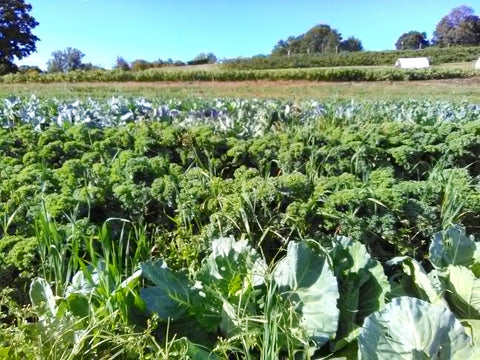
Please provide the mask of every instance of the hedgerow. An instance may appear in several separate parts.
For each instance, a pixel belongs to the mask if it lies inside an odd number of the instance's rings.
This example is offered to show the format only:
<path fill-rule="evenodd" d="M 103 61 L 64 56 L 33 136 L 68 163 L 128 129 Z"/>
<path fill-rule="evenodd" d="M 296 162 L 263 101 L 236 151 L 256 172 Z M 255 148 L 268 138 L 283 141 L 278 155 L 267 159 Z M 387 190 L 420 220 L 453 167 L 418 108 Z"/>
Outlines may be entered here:
<path fill-rule="evenodd" d="M 291 68 L 332 67 L 345 66 L 393 66 L 398 58 L 403 57 L 428 57 L 432 65 L 457 62 L 472 62 L 480 57 L 480 47 L 475 47 L 454 46 L 452 47 L 430 47 L 419 50 L 387 51 L 371 51 L 351 52 L 336 54 L 309 54 L 285 56 L 260 56 L 249 58 L 243 58 L 227 60 L 224 64 L 225 67 L 233 69 L 268 69 Z"/>

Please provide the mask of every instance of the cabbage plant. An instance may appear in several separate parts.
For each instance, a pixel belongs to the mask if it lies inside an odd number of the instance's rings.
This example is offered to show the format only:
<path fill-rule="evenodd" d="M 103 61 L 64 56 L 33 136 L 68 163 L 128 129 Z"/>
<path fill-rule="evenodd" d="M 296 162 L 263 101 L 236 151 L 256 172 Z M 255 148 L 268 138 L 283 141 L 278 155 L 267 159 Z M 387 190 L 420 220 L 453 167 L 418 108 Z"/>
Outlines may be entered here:
<path fill-rule="evenodd" d="M 472 347 L 470 338 L 460 322 L 448 308 L 440 305 L 434 305 L 422 300 L 410 297 L 400 297 L 394 299 L 381 310 L 366 318 L 358 340 L 359 346 L 359 359 L 377 360 L 406 359 L 432 359 L 436 360 L 445 359 L 471 359 L 478 358 L 479 354 L 478 350 Z"/>
<path fill-rule="evenodd" d="M 274 344 L 276 357 L 283 349 L 294 352 L 299 349 L 315 350 L 334 337 L 338 326 L 339 311 L 336 305 L 339 295 L 337 282 L 325 255 L 318 254 L 304 242 L 298 243 L 292 242 L 288 244 L 286 256 L 269 271 L 261 256 L 244 241 L 236 241 L 232 238 L 220 238 L 212 242 L 212 251 L 202 263 L 201 268 L 189 277 L 185 272 L 175 272 L 168 268 L 163 260 L 150 261 L 141 264 L 143 276 L 154 285 L 141 289 L 141 295 L 145 302 L 149 312 L 156 314 L 165 322 L 171 321 L 170 328 L 182 335 L 205 342 L 206 338 L 199 339 L 199 333 L 220 333 L 228 338 L 247 336 L 258 340 L 257 344 L 264 343 Z M 275 334 L 272 339 L 272 327 Z"/>

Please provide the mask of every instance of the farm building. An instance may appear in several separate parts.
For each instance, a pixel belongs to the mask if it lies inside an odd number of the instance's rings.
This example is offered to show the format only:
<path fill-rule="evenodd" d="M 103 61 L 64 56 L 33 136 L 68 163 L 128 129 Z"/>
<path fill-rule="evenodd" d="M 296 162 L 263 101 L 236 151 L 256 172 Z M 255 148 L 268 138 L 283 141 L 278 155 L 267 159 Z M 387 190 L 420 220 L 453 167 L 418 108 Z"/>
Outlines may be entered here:
<path fill-rule="evenodd" d="M 418 58 L 398 58 L 396 62 L 395 63 L 395 67 L 405 69 L 416 69 L 427 68 L 430 66 L 428 58 L 424 57 L 420 57 Z"/>

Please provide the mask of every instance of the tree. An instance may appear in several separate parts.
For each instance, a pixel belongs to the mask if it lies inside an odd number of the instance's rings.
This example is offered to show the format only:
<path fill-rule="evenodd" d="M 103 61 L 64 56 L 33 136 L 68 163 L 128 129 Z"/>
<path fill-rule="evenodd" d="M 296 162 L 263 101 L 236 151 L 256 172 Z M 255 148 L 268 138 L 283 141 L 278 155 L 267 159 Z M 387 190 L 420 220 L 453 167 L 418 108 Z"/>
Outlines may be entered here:
<path fill-rule="evenodd" d="M 422 49 L 429 46 L 429 42 L 426 38 L 427 36 L 425 32 L 422 33 L 418 31 L 410 31 L 410 32 L 402 34 L 398 39 L 395 45 L 397 50 L 413 50 Z"/>
<path fill-rule="evenodd" d="M 442 18 L 436 27 L 433 40 L 434 44 L 442 46 L 459 45 L 480 45 L 480 18 L 474 14 L 473 8 L 466 6 L 461 6 L 451 10 L 451 12 Z"/>
<path fill-rule="evenodd" d="M 139 71 L 148 69 L 153 67 L 153 65 L 149 62 L 143 59 L 135 59 L 131 64 L 131 70 L 135 71 Z"/>
<path fill-rule="evenodd" d="M 37 74 L 42 73 L 42 70 L 37 66 L 22 65 L 18 67 L 18 71 L 21 73 L 26 74 Z"/>
<path fill-rule="evenodd" d="M 329 25 L 322 24 L 314 27 L 308 31 L 305 35 L 303 40 L 305 49 L 307 53 L 318 53 L 337 52 L 341 39 L 340 33 L 336 30 L 331 28 Z"/>
<path fill-rule="evenodd" d="M 336 53 L 340 48 L 342 37 L 338 31 L 325 24 L 320 24 L 310 29 L 307 33 L 297 36 L 291 36 L 286 40 L 280 40 L 276 45 L 272 51 L 272 55 L 282 55 L 316 53 Z M 358 49 L 358 46 L 362 43 L 357 39 L 355 39 L 356 45 L 349 43 L 347 38 L 347 42 L 343 44 L 347 47 L 349 44 Z"/>
<path fill-rule="evenodd" d="M 363 47 L 362 42 L 358 39 L 354 37 L 350 37 L 340 42 L 339 47 L 340 51 L 347 52 L 363 51 Z"/>
<path fill-rule="evenodd" d="M 13 62 L 14 58 L 21 59 L 36 51 L 36 42 L 40 39 L 32 34 L 31 30 L 39 24 L 29 13 L 33 9 L 31 5 L 27 4 L 22 0 L 2 0 L 0 3 L 0 73 L 16 70 L 16 67 Z"/>
<path fill-rule="evenodd" d="M 122 70 L 125 71 L 129 71 L 130 69 L 130 65 L 123 57 L 119 56 L 117 56 L 116 63 L 114 67 L 116 69 Z"/>
<path fill-rule="evenodd" d="M 214 54 L 210 52 L 211 53 L 201 53 L 198 55 L 192 60 L 187 63 L 190 65 L 211 64 L 213 64 L 217 62 L 217 58 Z"/>
<path fill-rule="evenodd" d="M 57 50 L 52 53 L 52 59 L 49 60 L 47 64 L 47 68 L 49 72 L 66 72 L 83 68 L 82 59 L 85 55 L 79 50 L 74 48 L 69 47 L 64 50 Z"/>

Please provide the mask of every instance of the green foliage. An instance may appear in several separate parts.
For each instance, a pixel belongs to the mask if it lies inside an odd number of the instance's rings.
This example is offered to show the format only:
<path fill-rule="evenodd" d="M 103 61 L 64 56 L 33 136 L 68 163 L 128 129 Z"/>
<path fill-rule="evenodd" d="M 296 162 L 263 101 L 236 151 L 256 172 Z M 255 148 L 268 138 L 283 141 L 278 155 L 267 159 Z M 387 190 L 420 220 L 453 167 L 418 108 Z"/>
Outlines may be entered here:
<path fill-rule="evenodd" d="M 334 266 L 334 272 L 338 282 L 340 297 L 338 301 L 338 307 L 340 311 L 340 315 L 334 350 L 338 350 L 354 340 L 358 335 L 365 318 L 376 311 L 380 310 L 386 304 L 386 295 L 390 290 L 390 285 L 387 278 L 384 274 L 382 265 L 377 261 L 371 258 L 364 245 L 344 237 L 339 237 L 334 240 L 331 255 Z"/>
<path fill-rule="evenodd" d="M 476 247 L 474 239 L 465 235 L 465 230 L 459 226 L 455 226 L 448 229 L 445 234 L 437 233 L 432 240 L 429 251 L 430 253 L 430 260 L 434 266 L 440 268 L 450 265 L 462 265 L 467 266 L 472 263 Z"/>
<path fill-rule="evenodd" d="M 410 31 L 410 32 L 402 34 L 398 39 L 395 45 L 397 50 L 417 50 L 425 48 L 429 46 L 429 42 L 426 37 L 426 33 L 421 33 L 417 31 Z"/>
<path fill-rule="evenodd" d="M 343 47 L 347 51 L 356 51 L 361 50 L 361 44 L 359 48 L 358 44 L 354 45 L 355 40 L 359 42 L 358 40 L 351 38 L 348 41 L 341 43 L 342 36 L 338 31 L 325 24 L 321 24 L 313 27 L 304 34 L 297 36 L 291 36 L 286 40 L 280 40 L 275 47 L 272 52 L 273 55 L 287 55 L 305 53 L 303 54 L 316 53 L 334 53 L 338 52 L 339 47 Z"/>
<path fill-rule="evenodd" d="M 67 72 L 75 70 L 81 69 L 83 65 L 81 59 L 85 56 L 80 50 L 73 48 L 69 47 L 64 50 L 57 50 L 52 53 L 52 59 L 49 60 L 47 64 L 48 70 L 50 72 Z"/>
<path fill-rule="evenodd" d="M 278 262 L 273 270 L 273 279 L 280 293 L 294 308 L 301 316 L 300 324 L 294 325 L 304 327 L 307 334 L 313 341 L 316 347 L 320 347 L 334 337 L 338 325 L 339 311 L 336 306 L 339 295 L 337 282 L 333 273 L 330 269 L 326 256 L 318 256 L 304 243 L 289 242 L 286 256 Z"/>
<path fill-rule="evenodd" d="M 453 9 L 439 21 L 435 29 L 433 42 L 441 46 L 460 45 L 480 45 L 480 18 L 474 14 L 474 9 L 465 5 L 463 5 Z"/>
<path fill-rule="evenodd" d="M 135 81 L 139 82 L 166 81 L 180 82 L 201 81 L 255 81 L 266 80 L 270 81 L 293 80 L 320 81 L 396 81 L 433 80 L 474 77 L 478 74 L 474 70 L 448 69 L 434 69 L 407 70 L 393 68 L 396 59 L 401 55 L 393 52 L 388 55 L 388 65 L 392 68 L 384 68 L 352 67 L 349 58 L 341 59 L 351 55 L 339 55 L 330 64 L 324 63 L 322 57 L 319 62 L 309 56 L 289 57 L 274 57 L 266 61 L 233 61 L 218 69 L 212 70 L 203 70 L 199 69 L 175 71 L 168 71 L 152 68 L 137 71 L 111 70 L 79 70 L 66 73 L 24 74 L 11 74 L 1 77 L 0 81 L 7 83 L 43 83 L 66 82 L 72 83 L 83 82 L 120 82 Z M 462 61 L 458 57 L 464 55 L 466 51 L 460 50 L 458 54 L 448 54 L 450 61 Z M 475 48 L 466 55 L 471 58 L 478 56 L 478 48 Z M 378 62 L 377 54 L 372 54 L 372 62 Z M 355 65 L 362 64 L 364 60 L 359 60 Z"/>
<path fill-rule="evenodd" d="M 345 40 L 342 40 L 339 45 L 339 51 L 344 52 L 352 52 L 363 51 L 363 47 L 362 42 L 358 39 L 354 37 L 350 37 Z"/>
<path fill-rule="evenodd" d="M 135 340 L 153 358 L 205 357 L 210 351 L 223 358 L 233 357 L 270 358 L 356 353 L 358 337 L 366 318 L 379 311 L 393 298 L 407 295 L 447 307 L 474 331 L 479 312 L 478 299 L 479 250 L 472 236 L 478 236 L 480 123 L 478 105 L 412 101 L 388 102 L 301 102 L 266 100 L 158 100 L 114 98 L 101 102 L 92 99 L 75 102 L 11 98 L 0 101 L 0 276 L 2 315 L 0 322 L 0 352 L 28 357 L 31 351 L 16 345 L 22 340 L 45 358 L 58 354 L 60 358 L 85 352 L 85 358 L 123 352 L 127 359 L 134 351 L 126 342 Z M 41 325 L 42 305 L 35 305 L 35 312 L 20 307 L 29 301 L 25 290 L 36 276 L 45 300 L 49 291 L 54 295 L 55 315 L 48 330 Z M 147 308 L 158 314 L 149 323 Z M 140 262 L 145 276 L 143 284 L 139 279 Z M 315 242 L 297 242 L 301 239 L 315 239 Z"/>
<path fill-rule="evenodd" d="M 359 338 L 359 359 L 391 359 L 393 354 L 407 358 L 419 359 L 444 358 L 470 358 L 478 356 L 478 351 L 471 346 L 470 339 L 460 323 L 447 308 L 430 304 L 421 300 L 407 297 L 400 297 L 395 299 L 381 311 L 370 316 L 366 320 Z"/>
<path fill-rule="evenodd" d="M 429 57 L 431 65 L 436 65 L 446 63 L 472 61 L 478 59 L 479 53 L 479 46 L 453 46 L 446 48 L 442 48 L 435 46 L 419 49 L 417 50 L 385 51 L 366 51 L 335 54 L 305 54 L 286 56 L 283 55 L 273 56 L 233 59 L 226 61 L 224 66 L 231 69 L 269 69 L 292 68 L 329 67 L 346 66 L 392 66 L 399 57 Z"/>
<path fill-rule="evenodd" d="M 238 342 L 238 338 L 249 336 L 257 338 L 257 343 L 270 343 L 268 350 L 277 355 L 286 350 L 291 356 L 301 348 L 310 346 L 304 337 L 309 338 L 314 348 L 319 348 L 334 336 L 337 327 L 338 313 L 336 302 L 338 295 L 337 283 L 325 256 L 319 255 L 303 243 L 290 243 L 285 258 L 278 262 L 271 272 L 266 271 L 266 265 L 263 259 L 247 245 L 247 241 L 236 241 L 231 238 L 223 238 L 213 241 L 211 254 L 206 258 L 197 273 L 191 275 L 195 283 L 187 281 L 187 275 L 181 272 L 175 273 L 168 268 L 163 260 L 141 264 L 142 274 L 156 286 L 141 289 L 141 296 L 145 300 L 148 311 L 158 314 L 162 321 L 172 320 L 171 326 L 176 328 L 182 334 L 189 334 L 190 338 L 198 337 L 198 328 L 213 334 L 218 328 L 224 337 L 232 338 L 232 342 Z M 251 356 L 249 349 L 244 347 L 245 356 Z M 278 333 L 271 339 L 272 329 Z M 194 326 L 197 335 L 190 332 Z M 272 324 L 273 319 L 280 324 Z M 265 323 L 263 328 L 258 325 Z"/>
<path fill-rule="evenodd" d="M 194 65 L 209 64 L 213 64 L 217 62 L 217 57 L 212 53 L 201 53 L 192 60 L 186 63 L 189 65 Z"/>
<path fill-rule="evenodd" d="M 34 236 L 33 222 L 42 200 L 53 221 L 61 223 L 73 215 L 78 219 L 88 218 L 92 225 L 99 226 L 109 218 L 122 218 L 149 224 L 149 231 L 168 256 L 192 260 L 206 249 L 209 240 L 218 236 L 245 235 L 254 243 L 260 240 L 267 259 L 274 257 L 281 243 L 293 237 L 315 237 L 339 233 L 352 236 L 370 246 L 372 254 L 383 258 L 403 254 L 421 257 L 426 253 L 431 235 L 439 229 L 461 222 L 473 229 L 480 209 L 476 189 L 478 172 L 479 128 L 475 107 L 468 105 L 437 104 L 409 101 L 397 103 L 327 103 L 323 105 L 308 103 L 295 105 L 272 101 L 179 102 L 169 106 L 129 102 L 113 102 L 108 113 L 90 100 L 91 111 L 80 104 L 39 104 L 33 118 L 64 118 L 64 126 L 51 125 L 40 131 L 25 125 L 2 130 L 0 140 L 2 144 L 0 214 L 8 231 Z M 105 124 L 114 124 L 122 118 L 122 110 L 131 122 L 121 126 L 100 128 L 86 124 L 69 124 L 66 120 L 77 121 L 83 117 L 98 118 Z M 5 106 L 2 113 L 16 119 L 26 113 L 21 102 L 13 102 L 13 111 Z M 189 245 L 191 236 L 196 236 L 195 246 Z"/>
<path fill-rule="evenodd" d="M 36 51 L 36 43 L 39 39 L 30 31 L 39 24 L 29 13 L 33 7 L 22 0 L 7 0 L 2 3 L 2 11 L 0 15 L 0 31 L 2 35 L 0 41 L 0 74 L 4 74 L 16 70 L 16 66 L 13 63 L 14 58 L 21 59 Z"/>

